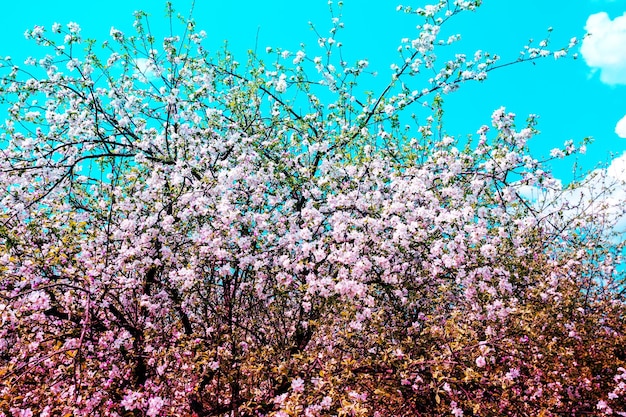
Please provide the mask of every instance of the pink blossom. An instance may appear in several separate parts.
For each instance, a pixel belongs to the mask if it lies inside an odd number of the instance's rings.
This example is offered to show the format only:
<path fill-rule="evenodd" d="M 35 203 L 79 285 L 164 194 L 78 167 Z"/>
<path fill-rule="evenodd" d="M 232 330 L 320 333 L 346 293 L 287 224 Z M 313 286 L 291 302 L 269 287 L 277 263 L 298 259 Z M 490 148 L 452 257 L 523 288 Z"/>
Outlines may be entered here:
<path fill-rule="evenodd" d="M 333 401 L 331 397 L 329 396 L 325 396 L 320 403 L 320 405 L 323 409 L 327 409 L 332 405 Z"/>
<path fill-rule="evenodd" d="M 156 396 L 158 397 L 153 397 L 148 400 L 148 409 L 146 413 L 147 417 L 155 417 L 160 415 L 159 413 L 162 408 L 164 404 L 164 400 L 160 397 Z"/>
<path fill-rule="evenodd" d="M 486 361 L 484 357 L 482 356 L 478 356 L 480 357 L 477 357 L 475 362 L 478 367 L 481 368 L 486 366 Z"/>
<path fill-rule="evenodd" d="M 133 391 L 124 396 L 120 404 L 122 406 L 127 410 L 133 410 L 142 406 L 142 400 L 143 394 Z"/>
<path fill-rule="evenodd" d="M 303 392 L 304 390 L 304 384 L 305 386 L 304 380 L 299 377 L 293 380 L 292 379 L 291 387 L 294 392 L 299 393 Z"/>
<path fill-rule="evenodd" d="M 29 409 L 23 409 L 13 408 L 10 410 L 13 416 L 18 417 L 31 417 L 33 416 L 33 412 Z"/>

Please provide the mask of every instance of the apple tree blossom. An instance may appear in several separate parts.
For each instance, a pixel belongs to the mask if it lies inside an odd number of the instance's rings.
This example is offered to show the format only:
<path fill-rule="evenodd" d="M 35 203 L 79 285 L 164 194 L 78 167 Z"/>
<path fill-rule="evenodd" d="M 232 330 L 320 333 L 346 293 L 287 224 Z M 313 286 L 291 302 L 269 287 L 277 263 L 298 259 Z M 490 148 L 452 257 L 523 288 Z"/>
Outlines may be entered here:
<path fill-rule="evenodd" d="M 498 67 L 569 55 L 576 42 L 551 51 L 548 39 L 525 48 L 517 61 L 503 63 L 495 53 L 453 51 L 460 35 L 443 35 L 458 14 L 475 11 L 482 1 L 443 1 L 421 8 L 400 6 L 398 11 L 414 15 L 419 31 L 402 41 L 389 78 L 377 91 L 365 92 L 360 81 L 370 76 L 368 61 L 345 62 L 342 57 L 340 4 L 331 5 L 332 22 L 329 32 L 317 31 L 316 44 L 293 52 L 273 47 L 240 63 L 227 49 L 210 53 L 192 19 L 169 11 L 173 31 L 160 40 L 149 30 L 146 13 L 137 12 L 133 35 L 113 28 L 103 45 L 83 38 L 79 24 L 37 26 L 25 33 L 45 51 L 21 65 L 4 56 L 0 76 L 0 100 L 6 112 L 0 131 L 0 416 L 451 416 L 626 415 L 626 340 L 622 244 L 612 226 L 622 218 L 618 203 L 608 206 L 603 198 L 619 183 L 593 187 L 582 181 L 563 188 L 542 161 L 530 154 L 526 143 L 537 133 L 535 115 L 523 121 L 502 107 L 478 124 L 471 139 L 448 137 L 443 121 L 444 99 L 467 83 L 484 81 Z M 582 148 L 568 142 L 548 159 L 577 154 Z M 542 195 L 541 199 L 528 198 L 528 189 Z"/>

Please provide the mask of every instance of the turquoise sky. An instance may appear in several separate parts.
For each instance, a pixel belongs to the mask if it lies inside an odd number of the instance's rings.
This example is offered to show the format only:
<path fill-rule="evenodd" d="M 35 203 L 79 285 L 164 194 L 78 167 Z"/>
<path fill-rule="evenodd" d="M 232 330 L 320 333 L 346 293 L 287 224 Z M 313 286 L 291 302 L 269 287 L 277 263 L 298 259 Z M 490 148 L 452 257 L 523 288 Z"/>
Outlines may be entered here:
<path fill-rule="evenodd" d="M 473 133 L 483 124 L 488 124 L 493 110 L 503 105 L 524 120 L 529 113 L 539 114 L 541 135 L 529 143 L 536 157 L 548 155 L 550 149 L 569 139 L 579 141 L 591 135 L 595 140 L 579 163 L 586 169 L 594 169 L 600 161 L 609 162 L 611 154 L 619 157 L 626 149 L 626 141 L 616 133 L 616 125 L 626 114 L 626 17 L 619 19 L 626 11 L 626 0 L 524 0 L 486 0 L 480 9 L 451 21 L 444 29 L 446 34 L 461 33 L 463 40 L 455 46 L 457 52 L 471 54 L 478 48 L 514 59 L 530 38 L 544 39 L 548 27 L 553 27 L 551 47 L 566 45 L 571 37 L 583 38 L 587 21 L 595 33 L 594 42 L 589 42 L 579 60 L 549 58 L 537 63 L 518 65 L 495 72 L 483 84 L 466 84 L 460 91 L 445 97 L 448 111 L 446 118 L 448 133 L 459 137 Z M 258 31 L 258 49 L 261 53 L 269 45 L 296 51 L 300 42 L 314 46 L 317 37 L 309 30 L 308 21 L 314 22 L 323 34 L 330 28 L 327 0 L 288 1 L 284 0 L 247 0 L 231 1 L 197 0 L 194 15 L 199 28 L 208 31 L 208 47 L 216 49 L 227 39 L 237 59 L 245 60 L 245 50 L 254 48 Z M 165 27 L 164 0 L 109 0 L 105 2 L 70 0 L 49 1 L 33 0 L 28 2 L 5 1 L 0 19 L 0 56 L 12 55 L 14 62 L 22 62 L 28 56 L 39 56 L 47 52 L 23 38 L 24 30 L 37 24 L 49 27 L 55 21 L 63 24 L 73 21 L 81 24 L 83 37 L 108 39 L 111 26 L 131 32 L 134 10 L 146 10 L 151 16 L 151 27 L 157 32 Z M 343 17 L 346 29 L 339 38 L 349 59 L 368 58 L 371 68 L 380 71 L 377 81 L 381 85 L 388 80 L 389 64 L 397 60 L 396 48 L 401 38 L 415 36 L 418 17 L 395 12 L 398 0 L 344 0 Z M 572 159 L 552 165 L 556 174 L 566 181 L 570 178 Z M 174 5 L 178 11 L 187 13 L 191 0 L 175 0 Z M 418 7 L 428 3 L 421 0 L 402 4 Z M 626 118 L 621 133 L 626 136 Z"/>

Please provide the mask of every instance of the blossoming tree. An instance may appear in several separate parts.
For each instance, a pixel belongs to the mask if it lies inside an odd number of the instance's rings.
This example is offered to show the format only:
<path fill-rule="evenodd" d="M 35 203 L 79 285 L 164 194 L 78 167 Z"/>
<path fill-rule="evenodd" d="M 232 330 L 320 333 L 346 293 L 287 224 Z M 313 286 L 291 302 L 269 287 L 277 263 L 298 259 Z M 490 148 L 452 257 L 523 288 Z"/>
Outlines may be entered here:
<path fill-rule="evenodd" d="M 335 17 L 328 37 L 319 36 L 319 51 L 270 49 L 268 63 L 253 54 L 243 66 L 226 50 L 213 56 L 201 46 L 204 33 L 184 18 L 181 37 L 173 33 L 159 43 L 147 29 L 145 13 L 137 13 L 133 37 L 112 28 L 106 57 L 80 35 L 79 25 L 36 27 L 26 35 L 51 53 L 20 66 L 4 58 L 0 97 L 9 112 L 2 126 L 0 169 L 0 415 L 5 416 L 327 416 L 545 416 L 624 413 L 626 348 L 620 242 L 610 232 L 617 215 L 573 185 L 581 199 L 574 204 L 525 145 L 536 132 L 533 117 L 519 128 L 513 115 L 500 108 L 466 145 L 444 134 L 442 96 L 503 66 L 495 55 L 478 53 L 441 62 L 434 51 L 458 41 L 458 35 L 440 40 L 440 28 L 457 14 L 478 8 L 480 1 L 445 1 L 420 9 L 403 8 L 422 22 L 417 38 L 404 40 L 390 80 L 378 93 L 360 93 L 357 82 L 367 70 L 367 61 L 343 62 L 337 37 L 343 23 Z M 518 62 L 567 55 L 576 42 L 561 50 L 528 47 Z M 541 202 L 524 197 L 523 186 L 546 195 Z M 553 155 L 577 153 L 571 143 Z"/>

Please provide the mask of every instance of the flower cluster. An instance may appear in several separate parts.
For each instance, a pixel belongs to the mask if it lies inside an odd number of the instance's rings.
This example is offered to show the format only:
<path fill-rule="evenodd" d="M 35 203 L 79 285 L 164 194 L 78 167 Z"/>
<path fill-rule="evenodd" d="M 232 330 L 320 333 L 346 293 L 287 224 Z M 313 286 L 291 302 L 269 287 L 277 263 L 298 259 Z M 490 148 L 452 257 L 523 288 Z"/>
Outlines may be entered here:
<path fill-rule="evenodd" d="M 79 25 L 54 26 L 50 37 L 38 26 L 27 35 L 54 52 L 39 60 L 29 59 L 32 71 L 11 65 L 0 79 L 0 101 L 9 105 L 1 134 L 0 181 L 0 416 L 63 415 L 89 416 L 158 415 L 209 416 L 415 416 L 419 415 L 544 416 L 623 413 L 626 332 L 620 244 L 610 236 L 610 217 L 596 205 L 575 206 L 546 191 L 546 209 L 527 197 L 525 190 L 556 190 L 559 184 L 525 146 L 536 132 L 534 117 L 521 127 L 513 114 L 501 107 L 466 145 L 442 133 L 443 96 L 497 68 L 497 56 L 479 51 L 441 63 L 434 51 L 457 41 L 456 36 L 440 41 L 440 27 L 461 12 L 478 8 L 480 1 L 441 1 L 432 7 L 401 9 L 422 19 L 419 36 L 400 45 L 401 62 L 379 94 L 359 94 L 355 87 L 368 68 L 368 61 L 344 62 L 339 55 L 341 20 L 334 13 L 330 35 L 318 35 L 320 51 L 268 49 L 277 58 L 268 66 L 253 54 L 243 66 L 227 51 L 209 56 L 192 21 L 185 22 L 186 37 L 169 36 L 157 47 L 140 11 L 133 36 L 111 28 L 110 55 L 102 58 L 89 41 L 84 56 L 67 46 L 81 41 Z M 419 106 L 426 114 L 415 129 L 405 127 L 405 109 Z M 568 142 L 551 156 L 558 159 L 582 150 Z M 435 74 L 432 79 L 420 79 L 423 67 Z M 548 54 L 530 51 L 529 61 Z"/>

